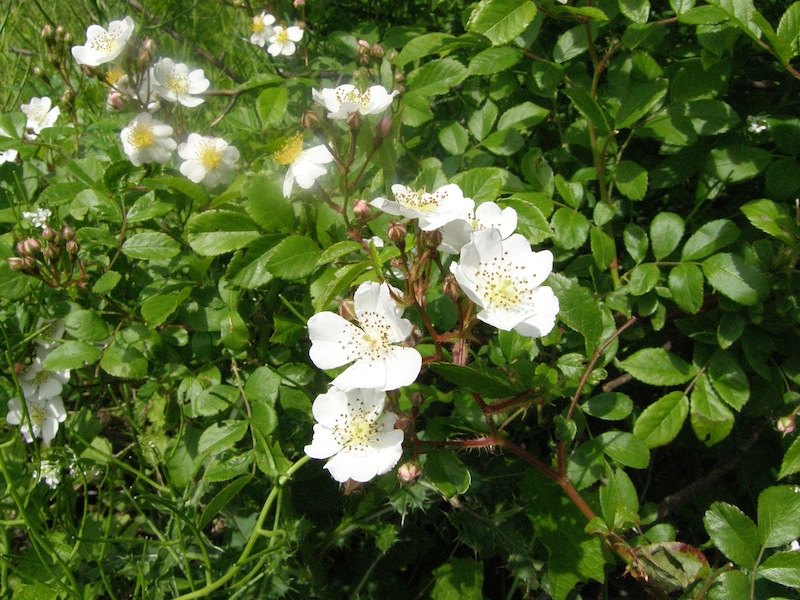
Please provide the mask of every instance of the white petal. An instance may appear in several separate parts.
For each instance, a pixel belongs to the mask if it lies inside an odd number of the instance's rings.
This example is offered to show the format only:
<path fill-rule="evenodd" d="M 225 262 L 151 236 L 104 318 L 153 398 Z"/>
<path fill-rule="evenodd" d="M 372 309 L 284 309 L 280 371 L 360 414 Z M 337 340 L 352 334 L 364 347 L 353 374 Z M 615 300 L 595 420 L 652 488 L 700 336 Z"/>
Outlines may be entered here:
<path fill-rule="evenodd" d="M 348 394 L 335 388 L 331 388 L 327 393 L 319 395 L 315 400 L 312 408 L 313 416 L 317 422 L 327 427 L 331 428 L 335 427 L 340 420 L 342 414 L 347 414 L 348 402 Z"/>
<path fill-rule="evenodd" d="M 20 400 L 15 397 L 8 400 L 8 413 L 6 417 L 7 422 L 12 425 L 18 425 L 21 423 L 23 414 Z"/>
<path fill-rule="evenodd" d="M 330 429 L 317 424 L 314 428 L 312 443 L 305 446 L 304 451 L 310 457 L 316 459 L 325 459 L 330 457 L 341 451 L 342 447 L 337 443 Z"/>
<path fill-rule="evenodd" d="M 294 176 L 293 172 L 291 168 L 289 168 L 284 179 L 282 191 L 285 198 L 289 198 L 293 187 L 294 180 Z"/>
<path fill-rule="evenodd" d="M 416 349 L 412 348 L 396 346 L 389 350 L 389 354 L 385 363 L 386 375 L 386 385 L 381 389 L 388 390 L 392 390 L 409 385 L 415 381 L 421 369 L 422 359 L 420 354 Z"/>
<path fill-rule="evenodd" d="M 57 433 L 58 427 L 58 421 L 52 418 L 46 418 L 42 426 L 41 435 L 45 446 L 48 446 Z"/>
<path fill-rule="evenodd" d="M 312 361 L 319 368 L 324 370 L 342 366 L 351 360 L 344 346 L 350 343 L 356 344 L 363 334 L 362 330 L 335 313 L 327 311 L 313 315 L 308 322 L 309 334 L 312 344 L 309 354 Z"/>

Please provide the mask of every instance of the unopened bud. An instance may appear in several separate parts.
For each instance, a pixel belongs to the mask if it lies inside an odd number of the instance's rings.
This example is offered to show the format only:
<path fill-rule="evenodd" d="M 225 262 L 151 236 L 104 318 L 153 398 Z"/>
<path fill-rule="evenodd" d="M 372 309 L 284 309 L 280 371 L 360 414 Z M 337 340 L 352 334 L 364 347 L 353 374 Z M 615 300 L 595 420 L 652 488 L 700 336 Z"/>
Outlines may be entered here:
<path fill-rule="evenodd" d="M 40 251 L 41 245 L 37 239 L 31 238 L 22 241 L 18 246 L 22 245 L 22 252 L 19 254 L 26 255 L 34 255 Z"/>
<path fill-rule="evenodd" d="M 401 95 L 405 93 L 405 87 L 402 83 L 398 83 L 395 87 L 394 89 Z"/>
<path fill-rule="evenodd" d="M 393 122 L 392 117 L 386 116 L 381 119 L 376 128 L 376 136 L 382 139 L 388 136 L 391 131 Z"/>
<path fill-rule="evenodd" d="M 52 39 L 54 36 L 54 31 L 51 25 L 47 24 L 43 26 L 42 33 L 41 32 L 42 37 L 46 40 Z"/>
<path fill-rule="evenodd" d="M 62 235 L 64 239 L 68 241 L 74 239 L 75 237 L 75 233 L 73 229 L 67 225 L 65 225 L 62 231 Z"/>
<path fill-rule="evenodd" d="M 395 59 L 396 58 L 398 54 L 396 50 L 395 51 L 394 49 L 390 51 L 388 55 L 388 59 L 391 61 Z"/>
<path fill-rule="evenodd" d="M 293 4 L 295 8 L 300 8 L 305 6 L 305 0 L 294 0 L 294 2 Z"/>
<path fill-rule="evenodd" d="M 71 44 L 73 40 L 72 34 L 68 32 L 66 32 L 63 37 L 63 42 L 67 45 Z"/>
<path fill-rule="evenodd" d="M 387 235 L 388 239 L 396 243 L 404 242 L 407 231 L 405 224 L 397 222 L 391 222 L 387 229 Z"/>
<path fill-rule="evenodd" d="M 8 256 L 7 261 L 8 265 L 11 271 L 18 272 L 25 270 L 25 258 L 17 256 L 9 257 Z"/>
<path fill-rule="evenodd" d="M 108 110 L 122 110 L 125 106 L 125 99 L 123 95 L 118 92 L 113 92 L 108 95 L 106 106 Z"/>
<path fill-rule="evenodd" d="M 354 301 L 351 299 L 341 300 L 339 306 L 339 315 L 346 320 L 351 321 L 356 321 L 356 314 L 354 306 Z"/>
<path fill-rule="evenodd" d="M 58 253 L 58 248 L 52 245 L 49 245 L 44 248 L 43 252 L 43 256 L 48 260 L 52 260 L 57 257 Z"/>
<path fill-rule="evenodd" d="M 77 255 L 79 248 L 79 246 L 76 240 L 72 239 L 72 240 L 67 241 L 65 247 L 67 251 L 70 255 Z"/>
<path fill-rule="evenodd" d="M 14 373 L 18 376 L 25 372 L 26 369 L 24 364 L 19 362 L 15 362 L 13 366 Z"/>
<path fill-rule="evenodd" d="M 407 432 L 413 428 L 414 423 L 414 419 L 409 414 L 403 413 L 399 413 L 394 425 L 394 429 L 400 429 Z"/>
<path fill-rule="evenodd" d="M 785 435 L 789 434 L 794 432 L 796 427 L 796 414 L 792 414 L 783 417 L 779 419 L 777 423 L 777 427 L 778 431 Z"/>
<path fill-rule="evenodd" d="M 42 238 L 45 240 L 54 240 L 58 235 L 58 233 L 48 225 L 45 225 L 42 230 Z"/>
<path fill-rule="evenodd" d="M 425 397 L 423 393 L 419 392 L 415 392 L 408 397 L 413 406 L 417 406 L 418 407 L 423 405 L 425 401 Z"/>
<path fill-rule="evenodd" d="M 353 208 L 353 214 L 356 219 L 361 220 L 365 220 L 369 219 L 371 215 L 371 211 L 368 203 L 364 199 L 359 199 L 354 203 Z"/>
<path fill-rule="evenodd" d="M 321 120 L 318 114 L 314 111 L 308 109 L 302 116 L 300 121 L 302 126 L 306 129 L 311 131 L 315 131 L 321 128 Z"/>
<path fill-rule="evenodd" d="M 429 248 L 434 249 L 438 248 L 442 241 L 442 232 L 438 229 L 430 231 L 425 231 L 420 233 L 421 238 L 424 245 Z"/>
<path fill-rule="evenodd" d="M 385 55 L 385 51 L 381 45 L 376 43 L 372 45 L 370 49 L 370 53 L 374 58 L 379 59 Z"/>
<path fill-rule="evenodd" d="M 141 45 L 138 61 L 141 66 L 145 67 L 149 65 L 156 54 L 157 49 L 155 41 L 151 38 L 146 38 Z"/>
<path fill-rule="evenodd" d="M 448 275 L 444 280 L 442 290 L 445 296 L 454 300 L 458 299 L 461 295 L 462 291 L 454 276 Z"/>
<path fill-rule="evenodd" d="M 351 114 L 347 117 L 346 122 L 348 126 L 351 130 L 356 130 L 360 127 L 362 120 L 361 114 L 357 111 Z"/>
<path fill-rule="evenodd" d="M 404 81 L 405 80 L 405 76 L 403 72 L 397 71 L 394 76 L 394 80 L 399 83 Z"/>
<path fill-rule="evenodd" d="M 368 56 L 371 51 L 371 45 L 365 40 L 362 39 L 357 41 L 357 50 L 359 55 L 363 55 Z"/>
<path fill-rule="evenodd" d="M 419 466 L 414 462 L 406 462 L 399 467 L 397 471 L 397 478 L 402 483 L 411 483 L 417 480 L 420 476 L 422 472 Z"/>

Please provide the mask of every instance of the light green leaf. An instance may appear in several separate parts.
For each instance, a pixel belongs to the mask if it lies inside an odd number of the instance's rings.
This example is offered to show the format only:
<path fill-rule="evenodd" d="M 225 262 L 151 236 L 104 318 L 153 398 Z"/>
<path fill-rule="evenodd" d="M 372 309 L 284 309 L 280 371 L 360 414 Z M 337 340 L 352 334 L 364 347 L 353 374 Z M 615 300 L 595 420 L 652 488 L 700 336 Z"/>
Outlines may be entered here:
<path fill-rule="evenodd" d="M 636 296 L 642 296 L 654 288 L 657 284 L 660 278 L 660 269 L 655 263 L 645 263 L 636 266 L 630 273 L 628 284 L 628 288 L 631 295 Z"/>
<path fill-rule="evenodd" d="M 429 101 L 421 95 L 412 91 L 402 96 L 402 102 L 404 110 L 402 112 L 402 123 L 412 127 L 418 127 L 431 120 L 434 116 L 431 110 Z"/>
<path fill-rule="evenodd" d="M 612 421 L 625 419 L 631 413 L 633 406 L 633 402 L 630 397 L 624 394 L 616 392 L 604 392 L 590 398 L 581 405 L 581 409 L 587 414 L 600 419 Z"/>
<path fill-rule="evenodd" d="M 614 471 L 610 470 L 604 484 L 600 488 L 599 493 L 602 512 L 605 521 L 612 527 L 616 527 L 617 516 L 622 510 L 636 514 L 639 510 L 639 504 L 637 491 L 629 476 L 621 468 Z"/>
<path fill-rule="evenodd" d="M 741 210 L 753 226 L 787 244 L 794 245 L 798 244 L 798 227 L 794 220 L 782 206 L 768 199 L 752 200 L 741 206 Z"/>
<path fill-rule="evenodd" d="M 500 117 L 497 126 L 498 130 L 508 129 L 511 128 L 521 130 L 530 128 L 545 120 L 551 112 L 547 109 L 527 101 L 510 108 Z"/>
<path fill-rule="evenodd" d="M 598 134 L 603 135 L 607 134 L 610 130 L 608 117 L 605 112 L 586 90 L 580 87 L 567 87 L 561 91 L 572 100 L 573 104 L 578 111 L 595 126 Z"/>
<path fill-rule="evenodd" d="M 645 348 L 638 351 L 620 363 L 620 367 L 636 379 L 650 385 L 658 386 L 679 385 L 688 381 L 695 375 L 696 371 L 694 367 L 682 359 L 663 348 Z"/>
<path fill-rule="evenodd" d="M 410 73 L 407 80 L 409 91 L 423 97 L 440 95 L 448 93 L 452 88 L 465 80 L 469 74 L 468 69 L 457 60 L 451 58 L 435 59 Z"/>
<path fill-rule="evenodd" d="M 714 502 L 705 514 L 704 519 L 705 528 L 714 544 L 727 558 L 735 563 L 748 569 L 752 569 L 755 565 L 756 558 L 760 550 L 758 530 L 754 522 L 735 506 L 722 502 Z"/>
<path fill-rule="evenodd" d="M 707 373 L 710 381 L 715 391 L 726 404 L 738 411 L 746 404 L 750 397 L 750 388 L 746 374 L 738 362 L 729 352 L 720 350 L 714 354 L 708 366 Z"/>
<path fill-rule="evenodd" d="M 800 437 L 798 437 L 790 446 L 783 457 L 779 474 L 779 480 L 790 475 L 800 472 Z"/>
<path fill-rule="evenodd" d="M 707 446 L 711 446 L 727 438 L 733 427 L 735 419 L 734 415 L 726 405 L 718 398 L 705 374 L 696 381 L 691 396 L 690 421 L 697 438 Z"/>
<path fill-rule="evenodd" d="M 769 580 L 788 587 L 796 588 L 800 587 L 800 552 L 794 551 L 788 551 L 775 554 L 764 561 L 760 566 L 758 570 L 759 575 Z"/>
<path fill-rule="evenodd" d="M 790 54 L 788 58 L 793 58 L 800 53 L 800 2 L 795 2 L 785 11 L 780 20 L 776 32 L 778 37 L 790 47 Z"/>
<path fill-rule="evenodd" d="M 769 282 L 765 276 L 758 267 L 746 263 L 740 256 L 726 253 L 722 253 L 711 256 L 702 263 L 703 272 L 707 280 L 717 291 L 738 303 L 747 306 L 752 306 L 769 293 Z"/>
<path fill-rule="evenodd" d="M 580 25 L 566 31 L 559 36 L 553 49 L 553 60 L 557 63 L 564 63 L 588 50 L 589 46 L 589 41 L 587 38 L 585 26 Z"/>
<path fill-rule="evenodd" d="M 758 497 L 758 524 L 759 538 L 762 545 L 768 548 L 772 548 L 786 545 L 800 537 L 800 493 L 796 486 L 772 486 L 763 490 Z"/>
<path fill-rule="evenodd" d="M 717 179 L 727 183 L 739 183 L 753 178 L 766 168 L 772 160 L 772 155 L 769 151 L 759 148 L 741 145 L 730 145 L 712 149 L 705 167 L 706 172 Z"/>
<path fill-rule="evenodd" d="M 500 47 L 498 48 L 489 48 L 478 53 L 470 60 L 468 68 L 472 75 L 491 75 L 510 68 L 514 66 L 521 59 L 522 55 L 521 51 L 510 47 Z"/>
<path fill-rule="evenodd" d="M 637 437 L 630 433 L 619 431 L 607 431 L 594 438 L 605 454 L 625 466 L 638 469 L 643 469 L 648 466 L 650 458 L 650 452 L 646 445 Z"/>
<path fill-rule="evenodd" d="M 559 320 L 584 336 L 590 355 L 599 345 L 603 329 L 602 322 L 602 314 L 596 299 L 590 292 L 575 281 L 557 273 L 551 273 L 546 283 L 552 288 L 560 303 Z"/>
<path fill-rule="evenodd" d="M 626 250 L 633 260 L 637 263 L 641 262 L 646 256 L 648 248 L 649 240 L 647 233 L 639 226 L 631 223 L 626 226 L 623 233 L 623 240 Z"/>
<path fill-rule="evenodd" d="M 455 36 L 444 33 L 434 32 L 413 37 L 403 48 L 394 59 L 393 63 L 399 67 L 401 67 L 413 61 L 435 53 L 446 43 L 456 39 Z"/>
<path fill-rule="evenodd" d="M 214 256 L 240 249 L 256 239 L 261 235 L 253 221 L 246 215 L 237 212 L 225 210 L 210 210 L 192 216 L 187 223 L 185 231 L 189 243 L 193 250 L 203 256 Z"/>
<path fill-rule="evenodd" d="M 222 424 L 214 423 L 201 434 L 198 445 L 198 453 L 209 456 L 215 455 L 230 449 L 245 435 L 248 429 L 248 425 L 246 421 L 230 421 Z"/>
<path fill-rule="evenodd" d="M 198 525 L 198 529 L 204 529 L 223 508 L 252 480 L 253 476 L 251 473 L 243 476 L 229 484 L 214 496 L 203 511 L 199 520 Z"/>
<path fill-rule="evenodd" d="M 652 241 L 653 254 L 657 260 L 662 260 L 671 254 L 677 247 L 684 234 L 684 221 L 679 215 L 669 212 L 661 212 L 656 215 L 651 223 L 650 232 L 650 238 Z"/>
<path fill-rule="evenodd" d="M 666 80 L 660 79 L 650 83 L 631 86 L 622 97 L 622 102 L 615 117 L 615 129 L 629 128 L 642 119 L 648 116 L 665 96 L 668 90 L 668 84 Z M 636 2 L 639 0 L 631 0 Z"/>
<path fill-rule="evenodd" d="M 608 268 L 616 255 L 616 251 L 614 243 L 611 237 L 598 227 L 592 227 L 590 231 L 590 244 L 593 257 L 598 268 L 604 270 Z"/>
<path fill-rule="evenodd" d="M 51 371 L 58 371 L 68 369 L 76 369 L 93 364 L 101 357 L 101 351 L 94 346 L 82 341 L 71 340 L 63 343 L 51 351 L 46 357 L 42 363 L 43 369 Z"/>
<path fill-rule="evenodd" d="M 467 31 L 484 35 L 496 46 L 508 43 L 525 31 L 536 15 L 537 11 L 536 5 L 529 0 L 482 0 L 472 13 L 466 27 Z"/>
<path fill-rule="evenodd" d="M 143 232 L 131 236 L 123 243 L 122 250 L 123 254 L 132 258 L 146 260 L 160 260 L 172 258 L 176 256 L 180 253 L 180 243 L 164 233 L 160 232 Z"/>
<path fill-rule="evenodd" d="M 279 123 L 282 119 L 288 106 L 288 93 L 286 87 L 281 86 L 279 87 L 271 87 L 262 91 L 257 100 L 256 105 L 257 111 L 265 127 Z"/>
<path fill-rule="evenodd" d="M 475 201 L 476 205 L 482 204 L 484 202 L 497 200 L 503 185 L 503 170 L 492 167 L 480 167 L 460 172 L 451 179 L 451 183 L 457 184 L 462 190 L 465 197 L 471 198 Z"/>
<path fill-rule="evenodd" d="M 466 492 L 471 482 L 471 475 L 468 469 L 454 453 L 442 450 L 436 450 L 427 454 L 423 473 L 443 496 L 449 499 Z"/>
<path fill-rule="evenodd" d="M 464 153 L 468 146 L 468 133 L 465 128 L 455 121 L 440 130 L 438 136 L 439 141 L 443 148 L 451 155 L 460 155 Z"/>
<path fill-rule="evenodd" d="M 110 331 L 108 326 L 102 318 L 95 312 L 91 310 L 73 310 L 64 317 L 64 327 L 67 333 L 75 339 L 92 342 L 97 342 L 105 340 L 109 335 Z"/>
<path fill-rule="evenodd" d="M 650 4 L 649 0 L 619 0 L 620 11 L 629 19 L 634 22 L 641 25 L 647 23 L 649 16 L 650 8 Z"/>
<path fill-rule="evenodd" d="M 566 249 L 571 250 L 579 248 L 586 242 L 590 228 L 590 223 L 586 217 L 581 213 L 569 207 L 561 207 L 554 214 L 551 220 L 551 224 L 554 231 L 554 240 L 557 246 Z"/>
<path fill-rule="evenodd" d="M 623 160 L 616 164 L 615 175 L 615 180 L 617 187 L 622 194 L 629 199 L 637 201 L 643 199 L 646 195 L 648 184 L 648 172 L 638 164 L 632 161 Z"/>
<path fill-rule="evenodd" d="M 313 240 L 304 236 L 290 236 L 281 242 L 271 250 L 269 257 L 266 262 L 266 268 L 275 276 L 287 280 L 301 279 L 312 273 L 317 268 L 317 262 L 321 255 L 321 251 Z"/>
<path fill-rule="evenodd" d="M 689 402 L 683 392 L 677 391 L 663 396 L 644 410 L 637 419 L 634 425 L 633 434 L 641 439 L 649 449 L 665 445 L 670 442 L 678 435 L 689 412 Z"/>
<path fill-rule="evenodd" d="M 431 600 L 483 600 L 484 563 L 468 558 L 450 558 L 446 563 L 433 570 L 434 580 L 433 588 L 430 593 Z"/>
<path fill-rule="evenodd" d="M 681 252 L 681 260 L 686 262 L 699 260 L 706 257 L 731 244 L 739 238 L 740 230 L 733 222 L 727 219 L 719 219 L 706 223 L 688 239 Z"/>
<path fill-rule="evenodd" d="M 682 309 L 690 314 L 694 314 L 698 312 L 702 306 L 704 298 L 703 287 L 704 280 L 702 271 L 700 267 L 694 264 L 685 263 L 674 266 L 670 273 L 668 279 L 668 287 L 676 304 Z"/>

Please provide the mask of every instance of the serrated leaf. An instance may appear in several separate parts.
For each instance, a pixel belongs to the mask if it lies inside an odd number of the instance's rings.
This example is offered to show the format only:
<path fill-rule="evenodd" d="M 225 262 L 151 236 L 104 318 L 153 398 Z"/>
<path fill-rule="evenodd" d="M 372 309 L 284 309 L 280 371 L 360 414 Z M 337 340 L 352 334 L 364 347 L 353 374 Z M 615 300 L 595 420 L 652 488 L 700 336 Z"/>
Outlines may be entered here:
<path fill-rule="evenodd" d="M 72 340 L 63 343 L 48 353 L 42 364 L 43 369 L 50 371 L 55 371 L 76 369 L 93 364 L 101 357 L 101 351 L 94 346 L 82 341 Z"/>
<path fill-rule="evenodd" d="M 482 372 L 472 367 L 455 365 L 448 363 L 431 363 L 431 370 L 452 383 L 469 392 L 478 394 L 487 398 L 504 398 L 511 397 L 519 393 L 518 389 L 509 385 L 507 380 L 489 373 Z"/>
<path fill-rule="evenodd" d="M 602 324 L 603 318 L 598 302 L 591 293 L 575 281 L 557 273 L 551 273 L 546 283 L 551 287 L 558 298 L 560 306 L 559 319 L 571 328 L 583 335 L 590 355 L 599 346 L 603 328 Z"/>
<path fill-rule="evenodd" d="M 774 486 L 764 489 L 758 496 L 758 524 L 759 538 L 762 545 L 767 548 L 772 548 L 786 545 L 800 537 L 800 492 L 796 486 Z"/>
<path fill-rule="evenodd" d="M 175 240 L 166 234 L 161 232 L 143 232 L 133 235 L 124 241 L 122 248 L 122 253 L 132 258 L 146 260 L 160 260 L 176 257 L 180 252 L 180 243 Z"/>
<path fill-rule="evenodd" d="M 587 218 L 581 213 L 569 207 L 561 207 L 554 214 L 551 220 L 551 224 L 554 231 L 554 240 L 557 246 L 566 249 L 571 250 L 579 248 L 586 242 L 590 228 L 590 224 Z"/>
<path fill-rule="evenodd" d="M 364 248 L 360 243 L 349 240 L 345 240 L 336 243 L 324 250 L 317 261 L 317 265 L 322 265 L 327 264 L 351 253 L 360 251 Z"/>
<path fill-rule="evenodd" d="M 500 118 L 497 125 L 498 130 L 512 128 L 522 130 L 532 127 L 545 120 L 551 111 L 530 102 L 524 102 L 508 109 Z"/>
<path fill-rule="evenodd" d="M 609 120 L 605 112 L 586 90 L 580 87 L 568 87 L 561 91 L 571 99 L 575 107 L 589 122 L 593 124 L 599 135 L 604 135 L 610 132 Z"/>
<path fill-rule="evenodd" d="M 616 392 L 604 392 L 590 398 L 581 405 L 581 409 L 587 414 L 600 419 L 612 421 L 625 419 L 631 412 L 633 407 L 633 402 L 630 397 L 624 394 Z"/>
<path fill-rule="evenodd" d="M 794 551 L 788 551 L 775 554 L 766 559 L 759 567 L 758 571 L 759 575 L 769 580 L 788 587 L 796 588 L 800 587 L 800 552 Z"/>
<path fill-rule="evenodd" d="M 654 288 L 657 284 L 660 278 L 660 269 L 655 263 L 644 263 L 636 266 L 630 273 L 628 284 L 628 288 L 632 296 L 642 296 Z"/>
<path fill-rule="evenodd" d="M 668 90 L 668 84 L 666 80 L 660 79 L 650 83 L 637 85 L 625 90 L 625 94 L 622 98 L 622 102 L 615 116 L 615 129 L 629 128 L 648 115 L 665 96 Z M 631 0 L 637 2 L 639 0 Z"/>
<path fill-rule="evenodd" d="M 614 471 L 610 471 L 604 485 L 600 487 L 599 495 L 603 516 L 606 521 L 611 527 L 615 526 L 616 516 L 622 508 L 632 513 L 637 513 L 639 510 L 639 503 L 636 489 L 629 476 L 621 468 Z"/>
<path fill-rule="evenodd" d="M 653 254 L 657 260 L 662 260 L 671 254 L 677 247 L 683 236 L 685 227 L 683 219 L 679 215 L 669 212 L 661 212 L 654 217 L 650 227 L 650 238 L 652 241 Z"/>
<path fill-rule="evenodd" d="M 204 529 L 222 509 L 232 499 L 253 479 L 253 475 L 249 474 L 241 477 L 235 481 L 229 484 L 214 496 L 203 511 L 200 517 L 198 524 L 199 529 Z"/>
<path fill-rule="evenodd" d="M 729 560 L 748 569 L 753 568 L 760 549 L 758 529 L 751 519 L 735 506 L 722 502 L 714 502 L 704 516 L 704 523 L 706 531 L 715 545 Z"/>
<path fill-rule="evenodd" d="M 773 154 L 760 148 L 741 145 L 731 145 L 712 149 L 705 167 L 705 171 L 715 178 L 726 183 L 738 183 L 751 179 L 763 171 L 770 164 Z"/>
<path fill-rule="evenodd" d="M 616 255 L 616 249 L 613 239 L 599 227 L 592 227 L 590 231 L 590 246 L 595 263 L 599 269 L 604 270 L 610 266 Z"/>
<path fill-rule="evenodd" d="M 495 201 L 501 192 L 503 183 L 502 170 L 497 168 L 489 167 L 481 167 L 464 171 L 457 174 L 451 179 L 451 183 L 457 184 L 462 190 L 465 197 L 472 198 L 475 202 L 478 205 L 488 201 Z"/>
<path fill-rule="evenodd" d="M 321 250 L 313 240 L 304 236 L 289 236 L 272 249 L 266 262 L 267 269 L 274 275 L 283 279 L 292 280 L 304 278 L 316 269 L 318 260 L 321 255 Z"/>
<path fill-rule="evenodd" d="M 607 431 L 596 437 L 595 440 L 605 454 L 623 465 L 633 468 L 639 469 L 643 469 L 648 466 L 650 458 L 650 453 L 648 448 L 639 438 L 628 432 L 616 431 Z"/>
<path fill-rule="evenodd" d="M 266 232 L 275 232 L 290 233 L 294 231 L 296 219 L 291 201 L 283 196 L 280 184 L 275 178 L 264 175 L 255 175 L 249 178 L 244 188 L 245 197 L 244 208 L 250 218 Z"/>
<path fill-rule="evenodd" d="M 648 248 L 649 242 L 648 234 L 640 226 L 633 224 L 627 224 L 623 233 L 623 242 L 627 251 L 633 260 L 637 263 L 641 262 L 646 256 Z"/>
<path fill-rule="evenodd" d="M 415 70 L 410 73 L 407 80 L 409 91 L 421 97 L 440 95 L 448 93 L 451 89 L 465 80 L 469 74 L 468 69 L 457 60 L 450 58 L 434 60 Z"/>
<path fill-rule="evenodd" d="M 450 558 L 447 562 L 433 570 L 434 582 L 433 588 L 430 593 L 431 600 L 483 600 L 484 563 L 468 558 Z"/>
<path fill-rule="evenodd" d="M 256 103 L 256 108 L 264 126 L 274 125 L 282 119 L 288 106 L 288 93 L 285 86 L 267 88 L 260 93 Z"/>
<path fill-rule="evenodd" d="M 453 122 L 439 130 L 438 138 L 443 148 L 452 155 L 460 155 L 465 152 L 468 146 L 469 136 L 465 128 L 456 122 Z"/>
<path fill-rule="evenodd" d="M 738 411 L 746 404 L 750 396 L 750 388 L 746 374 L 738 362 L 728 351 L 717 351 L 710 360 L 707 370 L 708 377 L 715 391 L 725 403 Z"/>
<path fill-rule="evenodd" d="M 198 453 L 206 455 L 214 455 L 225 451 L 233 447 L 239 440 L 243 438 L 248 429 L 248 425 L 246 421 L 234 421 L 221 424 L 215 423 L 202 432 L 198 444 Z"/>
<path fill-rule="evenodd" d="M 782 206 L 768 199 L 761 199 L 746 203 L 740 209 L 745 215 L 753 226 L 787 244 L 794 245 L 798 244 L 798 227 L 794 220 Z"/>
<path fill-rule="evenodd" d="M 776 32 L 777 35 L 784 43 L 788 45 L 790 50 L 788 58 L 793 58 L 800 53 L 800 2 L 795 2 L 785 11 L 780 20 Z"/>
<path fill-rule="evenodd" d="M 189 243 L 193 250 L 203 256 L 214 256 L 240 249 L 256 239 L 261 235 L 253 221 L 246 215 L 237 212 L 225 210 L 210 210 L 192 216 L 187 223 L 185 231 Z"/>
<path fill-rule="evenodd" d="M 730 410 L 717 396 L 706 376 L 701 376 L 695 383 L 691 396 L 690 418 L 691 424 L 697 438 L 707 446 L 711 446 L 727 438 L 733 427 L 735 420 L 734 414 Z"/>
<path fill-rule="evenodd" d="M 663 348 L 645 348 L 638 351 L 620 363 L 620 367 L 636 379 L 650 385 L 658 386 L 679 385 L 688 381 L 696 374 L 695 368 L 684 360 Z"/>
<path fill-rule="evenodd" d="M 64 327 L 67 333 L 72 337 L 78 340 L 93 342 L 99 342 L 104 340 L 108 337 L 110 332 L 108 326 L 102 318 L 95 312 L 91 310 L 73 310 L 64 317 Z"/>
<path fill-rule="evenodd" d="M 484 35 L 496 46 L 508 43 L 525 31 L 536 15 L 537 11 L 536 5 L 529 0 L 482 0 L 472 13 L 466 27 L 467 31 Z"/>
<path fill-rule="evenodd" d="M 662 397 L 647 407 L 639 416 L 634 424 L 633 433 L 643 441 L 648 448 L 653 448 L 665 445 L 670 442 L 678 435 L 689 412 L 689 402 L 683 392 L 675 391 Z"/>
<path fill-rule="evenodd" d="M 781 479 L 790 475 L 800 472 L 800 438 L 796 438 L 786 452 L 782 460 L 781 466 L 778 478 Z"/>
<path fill-rule="evenodd" d="M 700 267 L 694 264 L 682 263 L 674 267 L 670 272 L 668 279 L 668 287 L 676 304 L 682 309 L 690 314 L 694 314 L 698 312 L 702 306 L 704 298 L 703 287 L 704 280 L 702 271 Z"/>
<path fill-rule="evenodd" d="M 757 266 L 746 263 L 740 256 L 726 253 L 712 255 L 702 263 L 702 270 L 707 280 L 717 291 L 738 303 L 747 306 L 752 306 L 769 293 L 770 285 L 766 277 Z"/>
<path fill-rule="evenodd" d="M 497 48 L 489 48 L 478 53 L 470 60 L 468 68 L 472 75 L 491 75 L 510 68 L 519 62 L 522 56 L 521 51 L 510 47 L 501 47 Z"/>
<path fill-rule="evenodd" d="M 401 50 L 392 62 L 399 67 L 401 67 L 413 61 L 435 53 L 446 43 L 456 39 L 455 36 L 444 33 L 435 32 L 413 37 Z"/>
<path fill-rule="evenodd" d="M 706 257 L 731 244 L 739 238 L 740 230 L 733 222 L 727 219 L 719 219 L 705 223 L 688 239 L 682 250 L 681 261 L 695 261 Z"/>
<path fill-rule="evenodd" d="M 428 452 L 424 468 L 424 474 L 442 495 L 448 499 L 464 493 L 468 490 L 471 482 L 471 475 L 468 469 L 454 453 L 440 450 Z"/>
<path fill-rule="evenodd" d="M 113 341 L 105 350 L 100 361 L 100 367 L 109 374 L 120 378 L 141 379 L 147 374 L 148 366 L 147 360 L 139 350 L 130 347 L 116 341 Z"/>
<path fill-rule="evenodd" d="M 638 164 L 632 161 L 623 160 L 616 164 L 615 175 L 615 182 L 620 192 L 629 199 L 636 201 L 641 200 L 645 197 L 648 186 L 648 172 Z"/>
<path fill-rule="evenodd" d="M 629 19 L 635 23 L 640 24 L 646 24 L 649 17 L 650 7 L 650 0 L 618 0 L 619 2 L 620 11 Z"/>

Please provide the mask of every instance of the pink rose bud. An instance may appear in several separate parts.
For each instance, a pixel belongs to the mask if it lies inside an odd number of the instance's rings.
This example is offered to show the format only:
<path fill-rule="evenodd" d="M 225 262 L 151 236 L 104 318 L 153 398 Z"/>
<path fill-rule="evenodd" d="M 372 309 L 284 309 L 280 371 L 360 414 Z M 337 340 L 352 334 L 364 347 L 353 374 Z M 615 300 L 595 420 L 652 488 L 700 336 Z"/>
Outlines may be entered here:
<path fill-rule="evenodd" d="M 777 423 L 777 427 L 778 431 L 785 435 L 789 434 L 794 432 L 796 427 L 796 415 L 792 414 L 783 417 L 779 419 Z"/>
<path fill-rule="evenodd" d="M 113 92 L 109 94 L 107 101 L 107 105 L 108 109 L 113 110 L 122 110 L 125 106 L 125 100 L 122 94 L 118 92 Z"/>
<path fill-rule="evenodd" d="M 359 54 L 364 55 L 369 55 L 371 51 L 371 45 L 365 40 L 362 39 L 357 41 L 357 49 Z"/>
<path fill-rule="evenodd" d="M 350 299 L 340 301 L 339 308 L 339 315 L 346 320 L 351 321 L 356 321 L 356 316 L 354 306 L 354 301 Z"/>
<path fill-rule="evenodd" d="M 300 8 L 305 6 L 305 0 L 294 0 L 294 2 L 293 4 L 295 8 Z"/>
<path fill-rule="evenodd" d="M 396 222 L 391 222 L 387 229 L 387 235 L 388 239 L 394 242 L 404 242 L 407 231 L 405 224 Z"/>
<path fill-rule="evenodd" d="M 458 299 L 462 293 L 461 289 L 456 280 L 454 276 L 448 275 L 443 282 L 443 286 L 442 291 L 445 296 L 454 300 Z"/>
<path fill-rule="evenodd" d="M 364 220 L 369 219 L 371 215 L 371 211 L 368 203 L 364 199 L 360 199 L 354 203 L 353 209 L 353 213 L 357 220 Z"/>
<path fill-rule="evenodd" d="M 417 480 L 420 476 L 422 472 L 419 466 L 413 462 L 406 462 L 399 467 L 397 473 L 398 480 L 403 483 L 411 483 Z"/>

